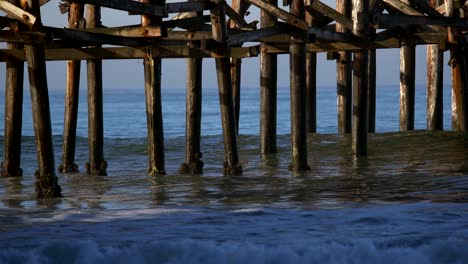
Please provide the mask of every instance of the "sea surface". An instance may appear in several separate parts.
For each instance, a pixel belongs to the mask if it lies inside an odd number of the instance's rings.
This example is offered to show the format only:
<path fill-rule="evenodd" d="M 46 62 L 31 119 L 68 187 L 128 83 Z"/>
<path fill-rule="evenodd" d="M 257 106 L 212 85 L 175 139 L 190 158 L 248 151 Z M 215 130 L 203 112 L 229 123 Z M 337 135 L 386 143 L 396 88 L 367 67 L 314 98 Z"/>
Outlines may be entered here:
<path fill-rule="evenodd" d="M 450 132 L 450 87 L 445 88 L 444 131 L 426 132 L 425 86 L 416 87 L 416 132 L 398 132 L 399 87 L 382 85 L 377 92 L 377 134 L 369 134 L 369 157 L 356 159 L 351 156 L 350 136 L 337 136 L 336 92 L 334 87 L 318 87 L 318 134 L 309 135 L 308 142 L 310 171 L 301 173 L 287 171 L 290 160 L 290 135 L 289 90 L 280 87 L 278 97 L 278 155 L 259 156 L 259 88 L 249 88 L 242 91 L 242 105 L 239 135 L 241 163 L 245 174 L 238 177 L 222 176 L 223 148 L 218 96 L 216 89 L 205 89 L 203 93 L 202 144 L 204 175 L 179 175 L 177 171 L 184 158 L 185 108 L 185 90 L 163 88 L 163 102 L 167 176 L 163 177 L 147 176 L 146 135 L 146 121 L 143 89 L 104 90 L 105 159 L 108 163 L 108 176 L 89 176 L 84 173 L 70 174 L 57 174 L 64 198 L 36 201 L 34 191 L 34 172 L 37 167 L 29 92 L 25 89 L 22 153 L 23 178 L 0 178 L 0 263 L 355 263 L 468 263 L 468 135 Z M 56 168 L 61 161 L 64 102 L 64 91 L 50 91 L 54 147 Z M 87 161 L 87 121 L 86 90 L 81 90 L 76 161 L 82 172 Z M 0 155 L 3 156 L 4 124 L 0 122 Z M 4 115 L 4 95 L 0 94 L 0 116 Z"/>

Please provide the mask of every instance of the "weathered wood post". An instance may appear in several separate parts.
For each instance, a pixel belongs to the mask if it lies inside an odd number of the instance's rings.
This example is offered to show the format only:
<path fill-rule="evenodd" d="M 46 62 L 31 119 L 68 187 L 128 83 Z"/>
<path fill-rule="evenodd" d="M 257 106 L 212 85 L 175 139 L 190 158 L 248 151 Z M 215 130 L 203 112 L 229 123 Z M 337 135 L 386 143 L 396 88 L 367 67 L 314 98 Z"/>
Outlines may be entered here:
<path fill-rule="evenodd" d="M 4 147 L 4 159 L 0 167 L 0 175 L 5 177 L 12 176 L 22 176 L 22 169 L 20 168 L 21 158 L 21 147 L 22 125 L 23 90 L 24 68 L 24 62 L 19 60 L 10 60 L 6 62 L 6 75 L 5 98 L 5 116 L 4 120 L 5 124 Z M 8 43 L 6 48 L 15 49 L 22 49 L 24 45 L 16 43 Z M 18 22 L 9 24 L 12 31 L 19 31 L 22 26 Z M 16 0 L 12 2 L 12 3 L 19 7 L 20 0 Z"/>
<path fill-rule="evenodd" d="M 414 119 L 415 89 L 415 58 L 416 56 L 415 45 L 411 45 L 403 44 L 400 49 L 400 116 L 399 114 L 400 131 L 409 131 L 414 130 Z M 412 3 L 408 0 L 403 0 L 402 2 L 408 5 Z"/>
<path fill-rule="evenodd" d="M 338 134 L 346 134 L 351 133 L 352 109 L 352 52 L 348 51 L 338 52 L 337 67 L 337 102 L 338 124 Z M 351 16 L 352 3 L 348 0 L 336 0 L 336 10 L 347 17 Z M 342 23 L 336 23 L 336 31 L 346 33 L 350 31 Z"/>
<path fill-rule="evenodd" d="M 28 66 L 28 70 L 30 86 L 31 101 L 36 143 L 37 147 L 38 169 L 35 174 L 36 178 L 36 198 L 50 198 L 61 197 L 61 189 L 58 184 L 58 180 L 55 174 L 55 164 L 52 137 L 52 133 L 48 91 L 46 69 L 44 45 L 37 43 L 25 43 L 25 53 Z M 30 2 L 21 2 L 22 8 L 36 16 L 37 20 L 31 30 L 40 31 L 41 27 L 39 0 L 34 0 Z"/>
<path fill-rule="evenodd" d="M 409 131 L 414 130 L 414 115 L 415 93 L 415 45 L 403 45 L 400 49 L 400 131 Z"/>
<path fill-rule="evenodd" d="M 78 108 L 80 75 L 81 61 L 67 61 L 66 93 L 65 98 L 65 115 L 64 120 L 63 143 L 63 149 L 62 164 L 59 166 L 58 171 L 63 173 L 78 172 L 78 166 L 74 163 L 75 157 L 76 135 Z M 69 11 L 68 16 L 69 28 L 76 29 L 80 27 L 80 23 L 83 17 L 84 9 L 83 4 L 78 3 L 71 1 L 69 5 Z"/>
<path fill-rule="evenodd" d="M 444 51 L 440 49 L 439 44 L 427 45 L 427 116 L 427 130 L 443 130 L 443 69 Z M 432 8 L 437 8 L 440 4 L 441 1 L 437 0 L 430 0 L 429 3 Z"/>
<path fill-rule="evenodd" d="M 89 155 L 89 162 L 85 165 L 87 173 L 95 175 L 106 176 L 107 163 L 104 159 L 104 139 L 103 116 L 103 107 L 102 60 L 87 60 L 88 110 L 88 133 Z M 87 5 L 86 20 L 86 28 L 96 28 L 101 26 L 101 7 L 94 5 Z"/>
<path fill-rule="evenodd" d="M 308 170 L 307 136 L 306 117 L 306 80 L 305 76 L 306 60 L 305 61 L 306 53 L 304 39 L 297 38 L 296 36 L 292 36 L 289 49 L 290 53 L 290 68 L 291 118 L 291 162 L 289 169 L 296 171 Z M 290 10 L 291 13 L 301 19 L 305 18 L 304 0 L 297 0 L 295 1 L 291 1 Z"/>
<path fill-rule="evenodd" d="M 147 125 L 148 131 L 147 142 L 149 165 L 148 171 L 151 176 L 166 175 L 165 168 L 164 139 L 161 94 L 161 66 L 162 62 L 160 57 L 155 57 L 153 54 L 153 47 L 148 47 L 148 51 L 144 60 L 145 91 L 146 105 Z M 142 22 L 142 26 L 150 26 L 159 25 L 163 19 L 153 16 L 143 15 L 141 18 Z M 160 3 L 160 0 L 141 0 L 141 2 L 148 3 Z"/>
<path fill-rule="evenodd" d="M 452 69 L 452 129 L 458 132 L 464 132 L 468 131 L 468 101 L 467 97 L 468 89 L 468 77 L 466 73 L 467 68 L 463 46 L 458 43 L 458 39 L 461 33 L 459 28 L 454 27 L 449 27 L 448 34 L 448 38 L 450 45 L 450 53 L 451 57 L 450 61 L 450 65 Z M 445 0 L 446 11 L 446 15 L 450 17 L 459 17 L 460 0 Z"/>
<path fill-rule="evenodd" d="M 261 44 L 260 61 L 260 151 L 262 155 L 276 153 L 277 149 L 277 54 L 266 53 L 264 43 Z M 276 22 L 276 18 L 263 10 L 260 11 L 260 25 L 262 28 L 272 26 L 274 26 Z M 277 0 L 265 0 L 270 4 L 275 6 L 279 5 Z"/>
<path fill-rule="evenodd" d="M 203 172 L 203 163 L 201 160 L 202 156 L 201 147 L 201 127 L 202 105 L 202 58 L 187 58 L 186 61 L 187 69 L 186 92 L 186 129 L 185 134 L 186 138 L 185 153 L 185 162 L 180 167 L 179 172 L 182 173 L 199 174 Z M 188 43 L 192 47 L 199 47 L 200 43 L 193 41 Z M 203 14 L 200 12 L 190 13 L 189 17 L 192 17 Z"/>
<path fill-rule="evenodd" d="M 368 133 L 367 124 L 367 104 L 368 96 L 367 98 L 368 78 L 368 50 L 362 50 L 354 53 L 353 70 L 353 109 L 352 132 L 352 150 L 354 155 L 357 156 L 367 155 L 367 139 Z M 357 36 L 365 39 L 367 37 L 368 27 L 367 22 L 368 0 L 353 0 L 353 10 L 352 14 L 353 22 L 353 33 Z"/>
<path fill-rule="evenodd" d="M 237 134 L 239 129 L 240 111 L 240 107 L 241 85 L 241 66 L 242 60 L 239 58 L 231 58 L 231 76 L 233 95 L 234 105 L 236 120 L 236 124 Z M 245 11 L 245 0 L 232 0 L 232 9 L 242 16 Z M 230 26 L 232 28 L 236 28 L 235 22 L 231 21 Z"/>
<path fill-rule="evenodd" d="M 232 85 L 230 71 L 230 59 L 227 57 L 215 58 L 220 103 L 223 133 L 225 155 L 224 166 L 224 175 L 242 175 L 242 168 L 239 161 L 237 132 L 236 125 L 236 119 L 234 109 L 234 105 L 232 97 Z M 227 52 L 227 37 L 228 37 L 224 3 L 224 1 L 217 1 L 217 4 L 210 10 L 213 38 L 224 51 Z"/>
<path fill-rule="evenodd" d="M 317 52 L 306 52 L 306 96 L 307 100 L 306 105 L 306 124 L 308 133 L 316 133 L 317 115 L 316 106 L 317 74 Z M 305 12 L 305 19 L 308 27 L 314 26 L 314 20 L 312 16 L 309 12 Z"/>

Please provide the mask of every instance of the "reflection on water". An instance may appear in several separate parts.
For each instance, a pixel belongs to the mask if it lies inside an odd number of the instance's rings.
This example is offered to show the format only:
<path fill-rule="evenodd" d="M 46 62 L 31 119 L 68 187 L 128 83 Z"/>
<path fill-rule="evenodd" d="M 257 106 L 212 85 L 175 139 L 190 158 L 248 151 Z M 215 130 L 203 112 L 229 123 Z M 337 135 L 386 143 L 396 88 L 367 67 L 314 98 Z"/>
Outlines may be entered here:
<path fill-rule="evenodd" d="M 287 170 L 290 159 L 289 136 L 279 136 L 278 155 L 258 155 L 258 138 L 253 136 L 241 136 L 241 155 L 245 174 L 240 177 L 224 177 L 220 175 L 223 155 L 220 137 L 208 137 L 203 140 L 205 171 L 203 175 L 180 175 L 174 174 L 183 158 L 183 139 L 168 140 L 167 165 L 168 176 L 155 178 L 146 175 L 145 141 L 141 139 L 111 142 L 108 147 L 109 177 L 94 177 L 83 173 L 58 175 L 65 197 L 59 200 L 58 208 L 84 208 L 107 209 L 146 208 L 162 205 L 187 205 L 222 206 L 263 205 L 283 207 L 296 206 L 302 207 L 337 208 L 352 206 L 364 202 L 378 203 L 385 202 L 407 202 L 427 200 L 441 202 L 467 202 L 468 186 L 468 136 L 449 132 L 378 133 L 369 136 L 369 156 L 357 159 L 353 158 L 350 151 L 350 137 L 333 135 L 311 135 L 309 139 L 309 158 L 310 172 L 296 173 Z M 0 178 L 0 194 L 1 206 L 5 208 L 35 207 L 34 196 L 34 179 L 26 175 L 22 178 Z M 26 171 L 34 169 L 34 161 L 25 160 Z M 32 144 L 24 155 L 34 156 Z"/>

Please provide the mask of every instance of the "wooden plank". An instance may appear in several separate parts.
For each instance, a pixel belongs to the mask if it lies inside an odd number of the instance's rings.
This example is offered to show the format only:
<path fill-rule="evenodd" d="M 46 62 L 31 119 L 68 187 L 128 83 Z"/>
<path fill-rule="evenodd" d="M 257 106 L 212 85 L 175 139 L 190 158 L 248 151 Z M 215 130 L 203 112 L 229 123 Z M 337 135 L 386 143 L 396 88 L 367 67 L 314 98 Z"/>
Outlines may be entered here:
<path fill-rule="evenodd" d="M 337 32 L 325 29 L 314 27 L 312 27 L 308 29 L 308 33 L 314 35 L 316 40 L 319 40 L 331 42 L 352 42 L 359 43 L 361 40 L 357 37 L 354 35 L 350 33 L 345 33 Z"/>
<path fill-rule="evenodd" d="M 142 37 L 143 38 L 124 37 L 115 35 L 96 33 L 83 31 L 79 30 L 49 27 L 43 27 L 43 31 L 55 38 L 60 38 L 69 41 L 83 41 L 96 44 L 107 44 L 125 46 L 140 46 L 148 44 L 150 41 L 149 39 Z"/>
<path fill-rule="evenodd" d="M 276 26 L 267 27 L 256 30 L 251 32 L 247 32 L 239 34 L 231 35 L 228 41 L 228 45 L 230 46 L 234 46 L 242 44 L 245 42 L 255 42 L 260 40 L 263 38 L 267 38 L 278 34 L 287 33 L 288 33 L 290 29 L 291 28 L 280 25 L 274 25 Z"/>
<path fill-rule="evenodd" d="M 34 27 L 38 21 L 37 22 L 36 16 L 24 10 L 5 0 L 0 0 L 0 10 L 4 12 L 13 18 L 14 18 L 31 27 Z"/>
<path fill-rule="evenodd" d="M 167 17 L 167 13 L 163 6 L 159 5 L 144 3 L 136 1 L 130 0 L 77 0 L 78 2 L 110 8 L 118 10 L 127 11 L 140 14 L 144 14 L 156 16 L 161 17 Z"/>
<path fill-rule="evenodd" d="M 96 59 L 109 60 L 132 59 L 141 59 L 145 57 L 146 47 L 107 47 L 105 48 L 74 48 L 52 49 L 46 49 L 45 54 L 46 60 L 51 61 L 78 60 L 89 60 Z M 159 57 L 164 58 L 185 58 L 189 57 L 202 58 L 217 58 L 228 57 L 239 58 L 254 57 L 259 54 L 259 46 L 245 47 L 232 47 L 227 50 L 221 49 L 213 50 L 194 47 L 189 47 L 185 46 L 170 46 L 155 48 L 153 48 L 153 53 Z M 25 60 L 25 55 L 23 50 L 13 49 L 0 49 L 0 62 L 4 62 L 10 59 Z"/>
<path fill-rule="evenodd" d="M 17 32 L 9 30 L 0 30 L 0 42 L 6 42 L 15 43 L 19 42 L 26 43 L 42 43 L 44 42 L 46 38 L 46 34 L 38 32 Z"/>
<path fill-rule="evenodd" d="M 312 0 L 310 5 L 306 5 L 305 7 L 308 12 L 311 9 L 317 11 L 341 24 L 345 27 L 351 30 L 352 30 L 353 26 L 352 20 L 347 17 L 334 9 L 330 7 L 318 0 Z"/>
<path fill-rule="evenodd" d="M 206 23 L 210 21 L 210 16 L 208 15 L 204 15 L 206 16 L 201 16 L 184 18 L 176 19 L 162 22 L 162 26 L 168 28 L 174 28 L 176 27 L 188 29 L 198 26 L 198 25 Z"/>
<path fill-rule="evenodd" d="M 262 10 L 275 17 L 295 27 L 297 27 L 306 31 L 308 27 L 306 22 L 302 19 L 296 16 L 291 14 L 286 11 L 275 6 L 270 4 L 263 0 L 246 0 L 250 3 L 256 6 Z"/>
<path fill-rule="evenodd" d="M 209 10 L 213 8 L 213 4 L 211 2 L 207 1 L 193 1 L 191 2 L 186 2 L 166 3 L 165 5 L 165 9 L 167 13 L 173 13 L 192 12 L 201 12 L 205 10 Z"/>
<path fill-rule="evenodd" d="M 126 37 L 136 38 L 137 37 L 160 37 L 167 36 L 167 32 L 165 28 L 160 26 L 155 26 L 139 27 L 129 26 L 127 27 L 103 28 L 85 29 L 82 31 L 93 33 L 109 35 L 115 36 Z"/>
<path fill-rule="evenodd" d="M 468 27 L 468 21 L 464 19 L 459 18 L 447 17 L 436 17 L 408 15 L 402 15 L 400 14 L 396 15 L 382 14 L 378 14 L 373 17 L 373 23 L 380 28 L 386 28 L 403 25 L 438 25 L 442 26 L 463 27 Z"/>
<path fill-rule="evenodd" d="M 224 1 L 225 11 L 228 16 L 239 28 L 243 28 L 247 26 L 249 26 L 248 25 L 244 18 L 232 8 L 225 2 Z"/>
<path fill-rule="evenodd" d="M 306 79 L 306 119 L 307 133 L 316 133 L 317 123 L 317 100 L 316 96 L 317 90 L 317 52 L 306 52 L 306 67 L 305 71 Z M 305 12 L 305 20 L 309 27 L 315 26 L 318 21 L 314 19 L 314 15 L 309 12 Z M 317 11 L 313 14 L 318 13 Z"/>
<path fill-rule="evenodd" d="M 402 12 L 403 14 L 415 16 L 421 16 L 425 15 L 423 13 L 408 5 L 398 0 L 382 0 L 385 4 Z M 435 25 L 433 26 L 429 26 L 427 27 L 437 32 L 443 32 L 443 33 L 447 32 L 445 28 L 440 26 Z"/>
<path fill-rule="evenodd" d="M 422 11 L 429 16 L 436 17 L 440 17 L 443 15 L 440 13 L 430 5 L 428 0 L 410 0 L 410 3 L 417 8 Z"/>

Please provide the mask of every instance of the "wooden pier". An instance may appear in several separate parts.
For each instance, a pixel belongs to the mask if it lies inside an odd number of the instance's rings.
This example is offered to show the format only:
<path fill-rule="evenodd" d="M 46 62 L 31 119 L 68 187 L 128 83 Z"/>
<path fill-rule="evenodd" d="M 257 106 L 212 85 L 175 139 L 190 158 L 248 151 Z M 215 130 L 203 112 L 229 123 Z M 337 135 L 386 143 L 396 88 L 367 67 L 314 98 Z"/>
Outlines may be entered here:
<path fill-rule="evenodd" d="M 193 0 L 167 3 L 162 0 L 71 0 L 61 2 L 57 12 L 68 13 L 68 28 L 58 28 L 41 24 L 40 6 L 50 4 L 48 0 L 0 0 L 0 41 L 8 43 L 0 52 L 0 62 L 6 62 L 4 159 L 1 168 L 1 176 L 21 176 L 21 130 L 23 95 L 24 61 L 28 66 L 34 126 L 37 147 L 38 167 L 36 174 L 36 192 L 38 198 L 50 198 L 62 196 L 55 171 L 46 70 L 46 61 L 67 61 L 66 103 L 63 142 L 63 158 L 57 170 L 62 173 L 71 173 L 79 171 L 74 159 L 75 153 L 80 65 L 80 61 L 86 61 L 88 101 L 88 125 L 89 161 L 85 166 L 87 174 L 106 175 L 107 164 L 104 157 L 104 150 L 102 60 L 137 59 L 144 61 L 145 95 L 148 132 L 148 173 L 155 176 L 165 174 L 163 119 L 161 103 L 161 59 L 187 58 L 186 131 L 185 159 L 180 167 L 179 173 L 199 174 L 204 170 L 200 145 L 201 131 L 202 59 L 215 58 L 224 143 L 224 175 L 242 175 L 238 147 L 239 112 L 242 105 L 240 99 L 241 61 L 253 57 L 260 57 L 260 155 L 276 154 L 277 68 L 277 54 L 290 54 L 291 127 L 291 170 L 298 171 L 308 170 L 307 135 L 316 132 L 316 83 L 317 53 L 324 52 L 329 60 L 336 60 L 337 84 L 338 134 L 352 134 L 352 153 L 356 156 L 366 156 L 368 151 L 367 134 L 375 132 L 376 56 L 376 49 L 400 49 L 400 131 L 414 130 L 415 50 L 416 45 L 427 45 L 427 129 L 440 131 L 443 127 L 442 114 L 443 56 L 448 55 L 452 72 L 452 130 L 460 132 L 468 131 L 468 90 L 467 57 L 468 0 L 336 0 L 336 8 L 318 0 L 283 0 L 282 4 L 275 0 Z M 141 24 L 118 27 L 102 27 L 100 7 L 124 11 L 131 15 L 141 15 Z M 246 13 L 255 9 L 260 16 L 245 20 Z"/>

